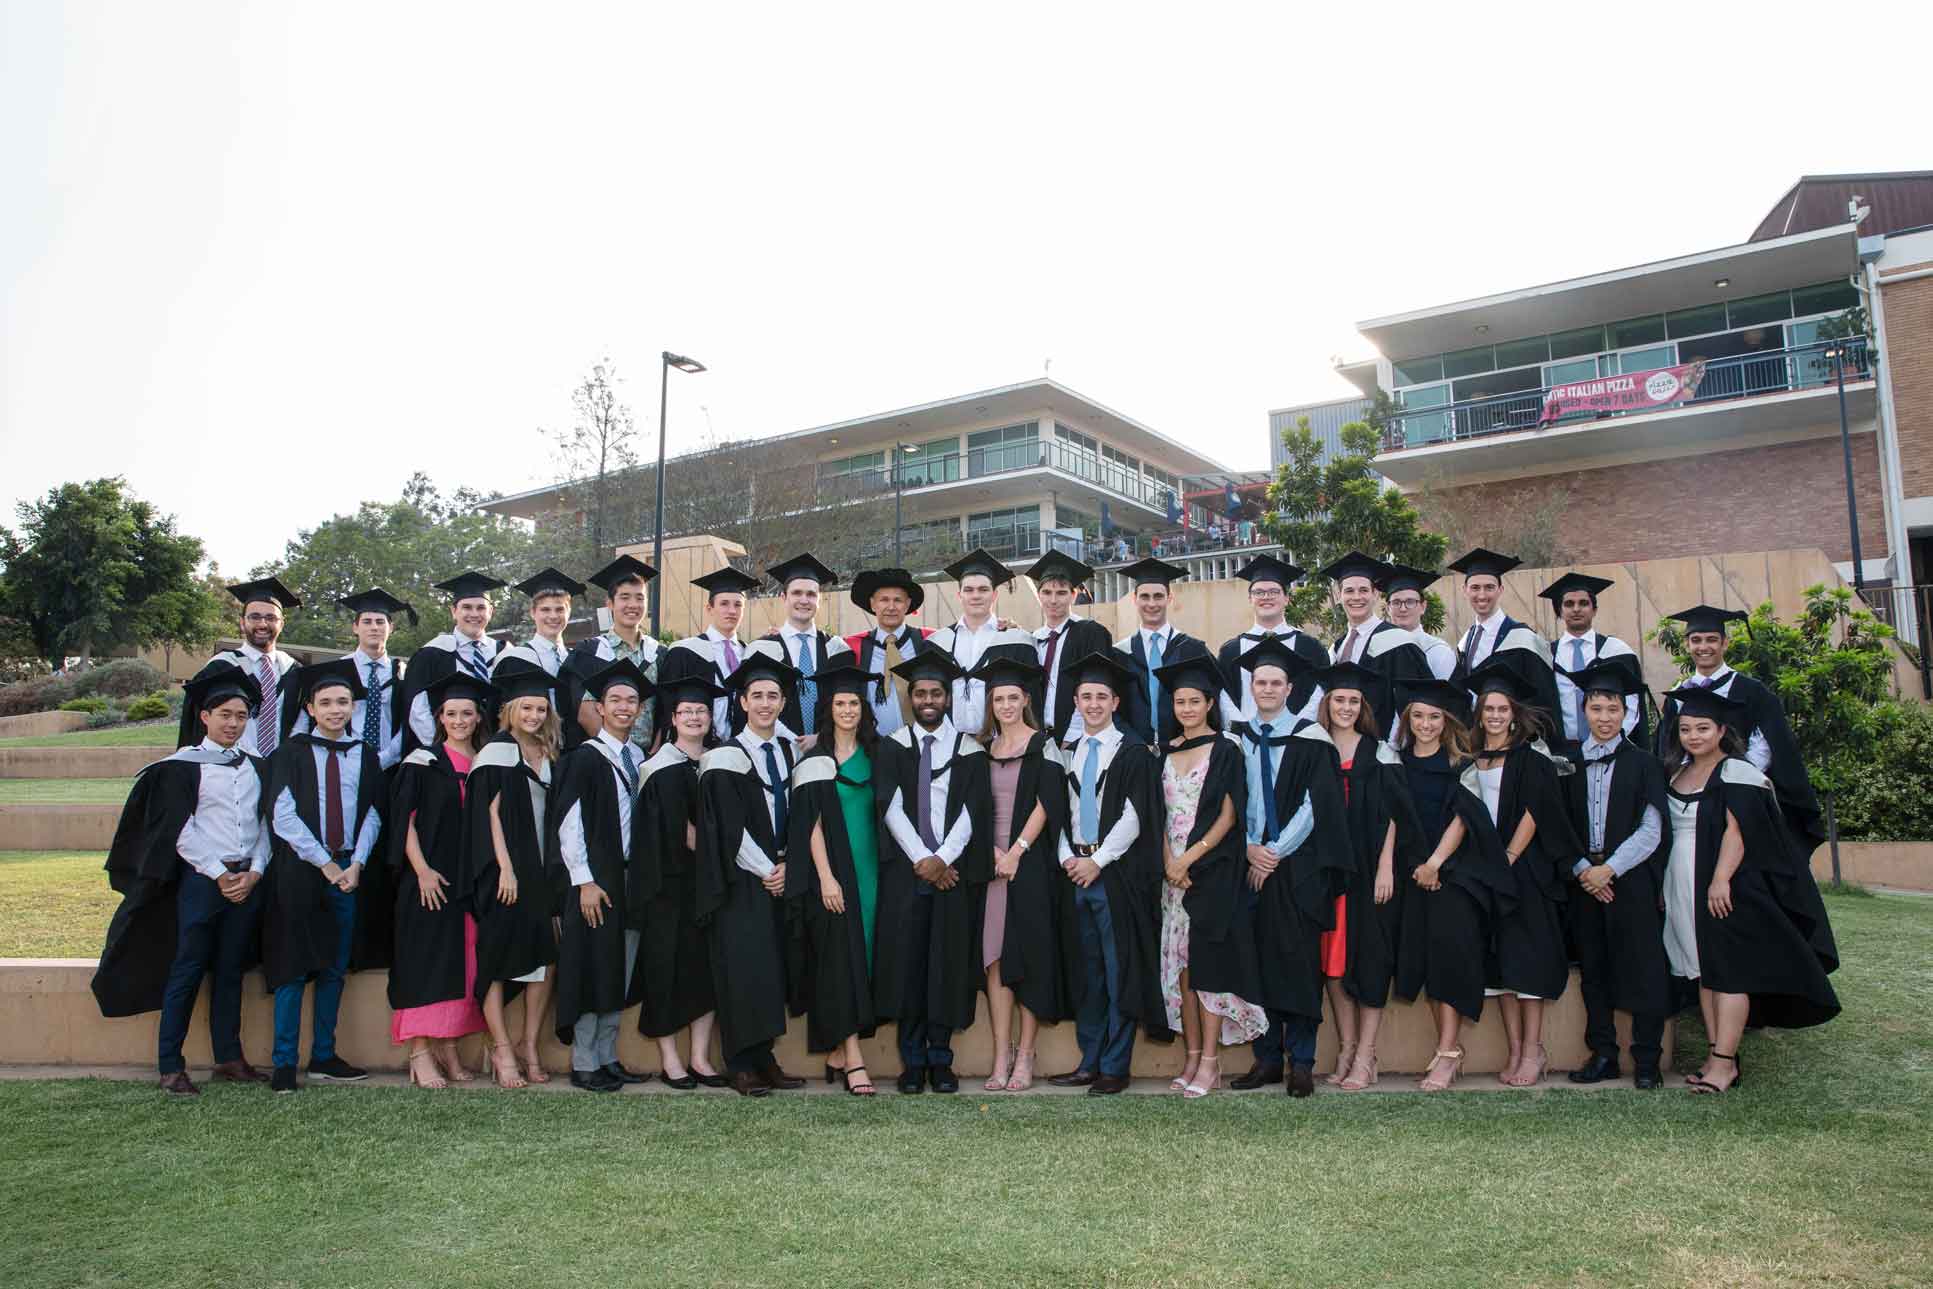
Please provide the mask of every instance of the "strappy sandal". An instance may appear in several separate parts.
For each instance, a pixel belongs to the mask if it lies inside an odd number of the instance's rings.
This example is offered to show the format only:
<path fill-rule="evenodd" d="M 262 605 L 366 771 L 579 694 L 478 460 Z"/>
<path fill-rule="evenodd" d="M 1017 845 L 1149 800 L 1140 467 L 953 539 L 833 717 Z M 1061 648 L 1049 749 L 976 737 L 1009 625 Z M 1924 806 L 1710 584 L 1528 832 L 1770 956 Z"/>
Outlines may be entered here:
<path fill-rule="evenodd" d="M 1373 1048 L 1365 1055 L 1358 1055 L 1352 1064 L 1347 1076 L 1338 1082 L 1339 1089 L 1346 1091 L 1356 1091 L 1363 1090 L 1379 1081 L 1379 1064 Z"/>
<path fill-rule="evenodd" d="M 454 1040 L 447 1040 L 440 1054 L 432 1048 L 432 1053 L 444 1069 L 448 1080 L 455 1083 L 466 1083 L 474 1081 L 474 1076 L 466 1067 Z"/>
<path fill-rule="evenodd" d="M 875 1095 L 876 1090 L 868 1075 L 862 1086 L 854 1086 L 852 1075 L 854 1071 L 866 1072 L 866 1067 L 862 1065 L 843 1067 L 841 1072 L 846 1091 L 852 1096 L 869 1097 Z"/>
<path fill-rule="evenodd" d="M 1358 1044 L 1350 1043 L 1339 1047 L 1337 1062 L 1334 1071 L 1324 1077 L 1324 1082 L 1330 1085 L 1342 1085 L 1354 1067 Z"/>
<path fill-rule="evenodd" d="M 1425 1077 L 1419 1084 L 1419 1090 L 1426 1092 L 1442 1092 L 1451 1088 L 1460 1074 L 1465 1052 L 1459 1047 L 1451 1049 L 1440 1049 L 1435 1052 Z M 1431 1082 L 1436 1076 L 1436 1066 L 1439 1061 L 1446 1061 L 1450 1063 L 1448 1076 L 1438 1083 Z"/>
<path fill-rule="evenodd" d="M 1216 1089 L 1220 1083 L 1219 1056 L 1203 1055 L 1197 1067 L 1197 1080 L 1188 1084 L 1182 1094 L 1185 1099 L 1200 1099 Z M 1206 1081 L 1199 1081 L 1202 1067 L 1212 1067 L 1212 1071 Z"/>
<path fill-rule="evenodd" d="M 543 1068 L 534 1043 L 524 1044 L 524 1072 L 527 1083 L 540 1084 L 550 1082 L 550 1076 Z"/>
<path fill-rule="evenodd" d="M 1508 1086 L 1519 1088 L 1535 1087 L 1543 1081 L 1549 1062 L 1547 1046 L 1540 1042 L 1537 1068 L 1536 1073 L 1527 1079 L 1519 1078 L 1501 1080 Z"/>
<path fill-rule="evenodd" d="M 1005 1090 L 1011 1092 L 1025 1091 L 1031 1088 L 1034 1080 L 1034 1070 L 1035 1052 L 1031 1050 L 1017 1050 L 1012 1073 L 1005 1086 Z"/>
<path fill-rule="evenodd" d="M 1695 1073 L 1685 1079 L 1687 1090 L 1696 1095 L 1706 1095 L 1723 1094 L 1739 1086 L 1742 1081 L 1742 1071 L 1739 1065 L 1736 1054 L 1727 1054 L 1713 1050 L 1708 1054 L 1714 1058 L 1731 1061 L 1734 1066 L 1734 1079 L 1729 1083 L 1722 1086 L 1708 1081 Z"/>
<path fill-rule="evenodd" d="M 513 1045 L 508 1042 L 492 1044 L 489 1055 L 492 1081 L 498 1088 L 515 1089 L 527 1086 L 527 1081 L 519 1071 Z"/>
<path fill-rule="evenodd" d="M 434 1090 L 440 1090 L 448 1087 L 448 1082 L 431 1053 L 426 1049 L 408 1057 L 408 1085 Z M 418 1062 L 428 1062 L 429 1073 L 424 1073 Z"/>
<path fill-rule="evenodd" d="M 997 1057 L 992 1072 L 983 1084 L 983 1090 L 990 1092 L 1005 1090 L 1008 1083 L 1013 1061 L 1013 1049 L 1009 1048 Z"/>
<path fill-rule="evenodd" d="M 1198 1068 L 1204 1049 L 1185 1049 L 1185 1056 L 1192 1059 L 1185 1064 L 1185 1072 L 1172 1079 L 1169 1086 L 1169 1091 L 1184 1092 L 1191 1086 L 1194 1073 Z"/>

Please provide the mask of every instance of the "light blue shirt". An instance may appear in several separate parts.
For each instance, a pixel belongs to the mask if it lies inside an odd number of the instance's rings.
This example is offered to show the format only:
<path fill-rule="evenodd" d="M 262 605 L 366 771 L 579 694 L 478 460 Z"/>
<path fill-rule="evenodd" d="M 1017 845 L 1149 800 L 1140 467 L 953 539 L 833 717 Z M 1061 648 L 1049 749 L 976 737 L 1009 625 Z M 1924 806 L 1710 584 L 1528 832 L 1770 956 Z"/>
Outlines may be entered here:
<path fill-rule="evenodd" d="M 1294 852 L 1308 840 L 1313 830 L 1312 802 L 1306 790 L 1298 807 L 1272 840 L 1266 838 L 1266 807 L 1264 793 L 1273 794 L 1274 782 L 1264 783 L 1260 744 L 1246 737 L 1240 737 L 1245 762 L 1248 794 L 1247 825 L 1247 843 L 1265 845 L 1272 855 L 1279 860 Z M 1271 725 L 1270 737 L 1281 738 L 1296 726 L 1297 718 L 1284 711 Z M 1278 776 L 1282 769 L 1284 747 L 1271 748 L 1271 767 Z"/>
<path fill-rule="evenodd" d="M 341 789 L 345 806 L 343 813 L 346 842 L 354 849 L 350 861 L 359 866 L 367 862 L 380 830 L 380 822 L 376 809 L 372 805 L 358 828 L 353 815 L 354 804 L 357 799 L 361 764 L 361 749 L 359 745 L 339 755 Z M 273 820 L 275 834 L 288 844 L 301 859 L 319 868 L 332 862 L 328 849 L 301 818 L 291 790 L 285 787 L 276 799 Z M 317 817 L 319 823 L 327 818 L 329 805 L 327 766 L 330 747 L 318 744 L 310 747 L 315 760 L 318 786 Z"/>

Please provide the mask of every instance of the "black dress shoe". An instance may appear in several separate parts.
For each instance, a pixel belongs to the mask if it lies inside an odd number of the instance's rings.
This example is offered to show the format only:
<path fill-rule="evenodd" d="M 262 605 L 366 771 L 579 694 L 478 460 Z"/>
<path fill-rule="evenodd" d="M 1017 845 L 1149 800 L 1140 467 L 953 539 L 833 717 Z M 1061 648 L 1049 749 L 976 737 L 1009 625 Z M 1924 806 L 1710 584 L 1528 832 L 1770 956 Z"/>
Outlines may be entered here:
<path fill-rule="evenodd" d="M 572 1070 L 569 1081 L 573 1087 L 583 1090 L 602 1093 L 620 1091 L 623 1084 L 603 1068 L 586 1071 Z"/>
<path fill-rule="evenodd" d="M 1660 1069 L 1656 1066 L 1640 1066 L 1635 1070 L 1634 1081 L 1634 1088 L 1641 1090 L 1653 1090 L 1662 1086 L 1663 1081 Z"/>
<path fill-rule="evenodd" d="M 199 1090 L 192 1082 L 185 1070 L 180 1070 L 161 1075 L 159 1079 L 159 1086 L 162 1091 L 172 1096 L 186 1097 L 199 1096 Z"/>
<path fill-rule="evenodd" d="M 239 1058 L 233 1061 L 219 1063 L 213 1067 L 213 1078 L 217 1081 L 248 1083 L 269 1082 L 270 1076 L 249 1064 L 245 1059 Z"/>
<path fill-rule="evenodd" d="M 772 1089 L 759 1074 L 747 1071 L 734 1073 L 730 1077 L 730 1086 L 738 1095 L 757 1098 L 769 1096 Z"/>
<path fill-rule="evenodd" d="M 775 1060 L 759 1071 L 759 1075 L 772 1090 L 796 1090 L 804 1087 L 807 1079 L 786 1074 Z"/>
<path fill-rule="evenodd" d="M 1570 1082 L 1577 1084 L 1590 1084 L 1619 1079 L 1621 1072 L 1616 1055 L 1593 1054 L 1584 1066 L 1570 1072 L 1567 1077 Z"/>
<path fill-rule="evenodd" d="M 649 1081 L 650 1075 L 631 1072 L 619 1062 L 614 1061 L 602 1067 L 603 1071 L 622 1084 L 639 1084 Z"/>
<path fill-rule="evenodd" d="M 938 1093 L 957 1093 L 961 1087 L 958 1076 L 950 1065 L 929 1066 L 928 1076 L 932 1090 Z"/>
<path fill-rule="evenodd" d="M 699 1079 L 689 1072 L 677 1079 L 660 1072 L 660 1081 L 668 1087 L 679 1091 L 693 1090 L 699 1086 Z"/>
<path fill-rule="evenodd" d="M 1232 1079 L 1229 1084 L 1231 1089 L 1243 1091 L 1252 1090 L 1273 1085 L 1282 1081 L 1285 1072 L 1281 1065 L 1269 1065 L 1257 1063 L 1247 1072 Z"/>
<path fill-rule="evenodd" d="M 689 1073 L 701 1086 L 712 1088 L 725 1088 L 731 1086 L 731 1080 L 729 1076 L 721 1074 L 707 1074 L 694 1070 Z"/>
<path fill-rule="evenodd" d="M 1047 1080 L 1051 1085 L 1065 1087 L 1086 1087 L 1094 1083 L 1098 1077 L 1093 1070 L 1077 1069 L 1061 1074 L 1052 1076 Z"/>
<path fill-rule="evenodd" d="M 1087 1088 L 1087 1096 L 1105 1096 L 1119 1094 L 1126 1091 L 1129 1085 L 1129 1077 L 1122 1075 L 1096 1075 Z"/>
<path fill-rule="evenodd" d="M 296 1068 L 292 1066 L 278 1066 L 273 1069 L 271 1080 L 272 1091 L 279 1094 L 292 1094 L 299 1090 Z"/>
<path fill-rule="evenodd" d="M 925 1080 L 925 1067 L 909 1067 L 902 1070 L 896 1080 L 897 1090 L 903 1094 L 918 1094 L 924 1092 Z"/>
<path fill-rule="evenodd" d="M 1287 1096 L 1305 1099 L 1313 1094 L 1314 1088 L 1312 1066 L 1297 1063 L 1291 1065 L 1287 1078 Z"/>
<path fill-rule="evenodd" d="M 369 1077 L 367 1070 L 352 1065 L 338 1057 L 332 1057 L 322 1061 L 311 1060 L 307 1070 L 310 1079 L 328 1082 L 352 1082 L 365 1080 Z"/>

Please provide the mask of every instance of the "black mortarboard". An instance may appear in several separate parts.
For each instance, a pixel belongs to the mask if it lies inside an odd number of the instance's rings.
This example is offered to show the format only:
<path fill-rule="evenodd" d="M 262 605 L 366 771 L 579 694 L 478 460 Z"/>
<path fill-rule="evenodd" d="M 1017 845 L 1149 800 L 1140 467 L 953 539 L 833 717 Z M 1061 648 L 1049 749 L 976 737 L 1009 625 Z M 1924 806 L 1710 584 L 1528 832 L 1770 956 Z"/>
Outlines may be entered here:
<path fill-rule="evenodd" d="M 1466 577 L 1480 575 L 1490 575 L 1498 578 L 1521 565 L 1520 560 L 1512 556 L 1501 554 L 1479 547 L 1470 551 L 1448 566 L 1451 570 L 1462 574 Z"/>
<path fill-rule="evenodd" d="M 1073 664 L 1073 681 L 1075 688 L 1091 683 L 1105 684 L 1118 696 L 1126 694 L 1135 682 L 1135 677 L 1116 650 L 1109 648 L 1093 650 Z"/>
<path fill-rule="evenodd" d="M 770 679 L 776 681 L 784 692 L 791 692 L 800 678 L 800 674 L 785 658 L 778 642 L 760 639 L 747 646 L 739 666 L 727 680 L 727 687 L 737 693 L 742 693 L 755 679 Z"/>
<path fill-rule="evenodd" d="M 1637 693 L 1642 686 L 1642 679 L 1637 669 L 1635 656 L 1622 655 L 1611 659 L 1598 659 L 1577 671 L 1563 673 L 1579 690 L 1587 695 L 1593 692 L 1612 692 L 1621 697 Z"/>
<path fill-rule="evenodd" d="M 1500 665 L 1494 657 L 1470 672 L 1467 678 L 1468 688 L 1479 695 L 1494 691 L 1503 692 L 1520 705 L 1535 702 L 1536 694 L 1514 668 L 1504 665 Z"/>
<path fill-rule="evenodd" d="M 226 589 L 245 607 L 250 602 L 263 601 L 272 602 L 283 608 L 298 608 L 303 601 L 273 576 L 253 580 L 230 586 Z"/>
<path fill-rule="evenodd" d="M 1316 672 L 1316 681 L 1326 692 L 1342 688 L 1365 694 L 1381 693 L 1386 682 L 1384 677 L 1356 662 L 1345 661 L 1334 663 Z"/>
<path fill-rule="evenodd" d="M 1386 597 L 1402 590 L 1414 590 L 1421 592 L 1429 585 L 1440 579 L 1441 573 L 1391 562 L 1375 585 Z"/>
<path fill-rule="evenodd" d="M 1563 596 L 1574 589 L 1590 593 L 1593 603 L 1598 595 L 1616 583 L 1612 580 L 1575 572 L 1568 572 L 1537 593 L 1539 597 L 1547 599 L 1556 607 L 1561 607 Z"/>
<path fill-rule="evenodd" d="M 434 584 L 435 588 L 448 592 L 454 601 L 484 596 L 489 592 L 507 585 L 503 580 L 475 571 L 467 571 L 448 580 Z"/>
<path fill-rule="evenodd" d="M 657 576 L 656 569 L 629 555 L 619 555 L 613 561 L 589 576 L 588 580 L 605 591 L 607 596 L 614 594 L 616 588 L 632 581 L 648 582 Z"/>
<path fill-rule="evenodd" d="M 1679 714 L 1715 720 L 1735 725 L 1747 711 L 1744 703 L 1719 693 L 1711 686 L 1681 685 L 1664 696 L 1668 699 L 1677 700 Z"/>
<path fill-rule="evenodd" d="M 815 582 L 822 586 L 836 586 L 838 580 L 835 572 L 809 553 L 802 553 L 769 567 L 766 571 L 783 589 L 792 581 L 804 578 Z"/>
<path fill-rule="evenodd" d="M 304 703 L 313 698 L 319 689 L 338 685 L 349 688 L 354 698 L 359 699 L 366 697 L 366 689 L 359 675 L 353 659 L 337 659 L 301 667 L 298 671 L 296 689 Z"/>
<path fill-rule="evenodd" d="M 1463 686 L 1431 678 L 1398 682 L 1397 693 L 1399 708 L 1406 708 L 1413 703 L 1420 703 L 1440 709 L 1467 727 L 1472 719 L 1469 692 Z"/>
<path fill-rule="evenodd" d="M 659 686 L 658 697 L 661 708 L 668 713 L 675 712 L 678 705 L 688 702 L 704 703 L 708 706 L 717 699 L 728 696 L 730 691 L 700 676 L 692 676 Z"/>
<path fill-rule="evenodd" d="M 1240 656 L 1239 665 L 1243 668 L 1251 671 L 1258 667 L 1267 665 L 1280 667 L 1291 681 L 1314 668 L 1314 664 L 1291 649 L 1278 637 L 1272 635 L 1254 644 Z"/>
<path fill-rule="evenodd" d="M 1320 576 L 1338 583 L 1350 577 L 1364 577 L 1374 584 L 1383 578 L 1392 566 L 1356 551 L 1352 551 L 1319 570 Z"/>
<path fill-rule="evenodd" d="M 338 603 L 355 615 L 366 613 L 381 613 L 393 621 L 400 612 L 407 616 L 412 627 L 418 624 L 418 616 L 412 605 L 395 597 L 381 588 L 374 588 L 342 598 Z"/>
<path fill-rule="evenodd" d="M 518 657 L 507 657 L 500 660 L 492 670 L 491 678 L 496 697 L 505 702 L 522 697 L 549 697 L 557 681 L 541 666 Z"/>
<path fill-rule="evenodd" d="M 822 702 L 835 693 L 848 693 L 867 699 L 880 679 L 877 675 L 860 669 L 849 655 L 841 655 L 840 659 L 816 673 L 814 679 Z"/>
<path fill-rule="evenodd" d="M 723 593 L 749 594 L 761 585 L 761 579 L 743 572 L 732 566 L 728 565 L 692 580 L 691 585 L 701 588 L 707 593 L 708 598 Z"/>
<path fill-rule="evenodd" d="M 1186 569 L 1153 557 L 1147 557 L 1125 566 L 1118 570 L 1120 574 L 1129 578 L 1134 586 L 1153 585 L 1168 586 L 1172 581 L 1184 579 L 1189 576 Z"/>
<path fill-rule="evenodd" d="M 474 701 L 480 709 L 494 698 L 498 691 L 494 685 L 459 668 L 448 674 L 433 681 L 425 690 L 432 714 L 439 712 L 444 703 L 452 699 Z"/>
<path fill-rule="evenodd" d="M 948 685 L 966 674 L 950 654 L 940 650 L 928 648 L 921 650 L 892 669 L 893 673 L 911 683 L 924 679 L 933 679 Z"/>
<path fill-rule="evenodd" d="M 613 660 L 590 677 L 586 688 L 592 698 L 600 700 L 611 687 L 622 685 L 634 689 L 641 699 L 649 698 L 655 692 L 655 687 L 646 677 L 643 671 L 629 658 Z"/>
<path fill-rule="evenodd" d="M 1163 689 L 1171 693 L 1176 689 L 1187 688 L 1198 690 L 1212 699 L 1221 692 L 1225 681 L 1215 659 L 1206 655 L 1185 658 L 1152 669 Z"/>
<path fill-rule="evenodd" d="M 923 591 L 911 572 L 905 568 L 890 567 L 863 571 L 856 575 L 850 594 L 852 604 L 871 613 L 871 598 L 878 589 L 897 588 L 905 591 L 909 598 L 909 612 L 918 611 L 923 603 Z"/>
<path fill-rule="evenodd" d="M 532 598 L 545 594 L 563 593 L 572 596 L 582 595 L 586 588 L 585 584 L 574 579 L 552 567 L 546 567 L 515 585 L 515 589 Z"/>
<path fill-rule="evenodd" d="M 979 574 L 987 576 L 995 588 L 1012 580 L 1013 574 L 1001 561 L 983 549 L 977 548 L 944 567 L 945 571 L 957 582 L 970 575 Z"/>
<path fill-rule="evenodd" d="M 1303 570 L 1268 553 L 1256 556 L 1236 572 L 1235 576 L 1252 584 L 1259 581 L 1271 581 L 1280 584 L 1285 590 L 1303 575 Z"/>
<path fill-rule="evenodd" d="M 189 710 L 200 712 L 236 697 L 242 698 L 251 714 L 259 708 L 261 699 L 260 683 L 244 669 L 229 661 L 218 659 L 210 662 L 192 677 L 183 683 Z"/>
<path fill-rule="evenodd" d="M 1081 587 L 1093 577 L 1093 568 L 1058 550 L 1050 550 L 1026 570 L 1026 575 L 1036 583 L 1051 579 L 1063 580 L 1073 587 Z"/>
<path fill-rule="evenodd" d="M 1748 621 L 1748 614 L 1738 610 L 1723 610 L 1702 604 L 1667 616 L 1684 623 L 1686 633 L 1725 632 L 1727 623 Z"/>
<path fill-rule="evenodd" d="M 989 646 L 969 674 L 970 678 L 984 683 L 990 689 L 1003 685 L 1012 685 L 1030 689 L 1041 680 L 1043 670 L 1038 662 L 1032 644 L 997 644 Z"/>

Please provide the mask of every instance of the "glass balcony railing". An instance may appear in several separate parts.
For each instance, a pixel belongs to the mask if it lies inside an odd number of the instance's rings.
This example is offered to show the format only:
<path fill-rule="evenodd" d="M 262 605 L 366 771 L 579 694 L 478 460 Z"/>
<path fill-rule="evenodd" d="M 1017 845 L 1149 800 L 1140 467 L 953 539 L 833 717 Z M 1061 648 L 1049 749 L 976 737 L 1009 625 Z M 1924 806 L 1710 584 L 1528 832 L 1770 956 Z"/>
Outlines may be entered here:
<path fill-rule="evenodd" d="M 1041 468 L 1052 469 L 1092 485 L 1111 494 L 1156 510 L 1165 510 L 1174 494 L 1168 484 L 1144 476 L 1134 469 L 1059 440 L 1030 440 L 969 449 L 963 452 L 909 456 L 901 461 L 901 485 L 906 491 L 972 478 L 980 478 Z M 894 490 L 890 466 L 821 477 L 819 490 L 829 499 L 841 499 Z"/>

